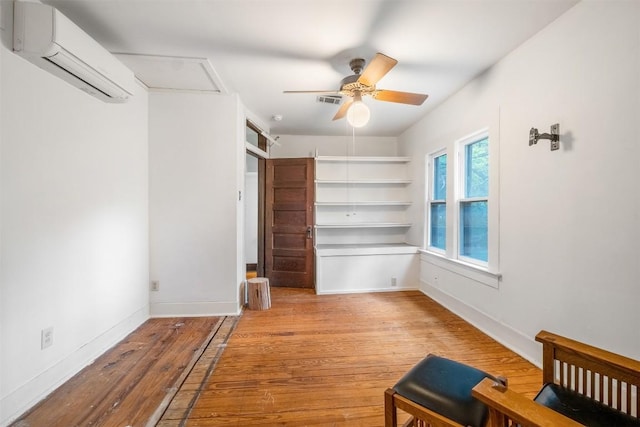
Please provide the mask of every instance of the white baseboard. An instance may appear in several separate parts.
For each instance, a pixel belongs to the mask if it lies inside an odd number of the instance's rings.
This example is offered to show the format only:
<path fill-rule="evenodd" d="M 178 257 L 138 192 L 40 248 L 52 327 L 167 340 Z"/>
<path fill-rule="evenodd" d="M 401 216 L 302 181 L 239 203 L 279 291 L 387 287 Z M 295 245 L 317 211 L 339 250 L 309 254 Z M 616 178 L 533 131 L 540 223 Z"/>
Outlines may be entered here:
<path fill-rule="evenodd" d="M 193 317 L 216 316 L 224 316 L 228 315 L 233 316 L 240 314 L 240 307 L 238 302 L 187 302 L 183 303 L 152 303 L 150 309 L 150 314 L 152 318 L 170 317 Z"/>
<path fill-rule="evenodd" d="M 540 345 L 533 339 L 466 304 L 458 299 L 434 287 L 421 280 L 420 290 L 425 294 L 449 310 L 473 325 L 484 333 L 529 361 L 538 367 L 542 367 L 542 350 Z"/>
<path fill-rule="evenodd" d="M 0 399 L 0 426 L 6 426 L 47 396 L 58 387 L 68 380 L 85 367 L 90 364 L 99 356 L 112 347 L 147 320 L 149 319 L 149 308 L 145 306 L 90 342 L 84 345 L 68 356 L 18 388 Z"/>

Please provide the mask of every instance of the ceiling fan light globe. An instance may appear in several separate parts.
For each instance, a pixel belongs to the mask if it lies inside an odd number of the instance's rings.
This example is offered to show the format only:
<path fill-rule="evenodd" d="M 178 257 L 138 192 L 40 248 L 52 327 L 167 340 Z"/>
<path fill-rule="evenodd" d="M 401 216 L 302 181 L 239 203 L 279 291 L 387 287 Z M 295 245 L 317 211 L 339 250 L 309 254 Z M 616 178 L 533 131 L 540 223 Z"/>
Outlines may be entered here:
<path fill-rule="evenodd" d="M 357 101 L 352 104 L 347 113 L 347 120 L 350 125 L 356 128 L 364 127 L 368 122 L 370 118 L 370 111 L 366 104 L 361 101 Z"/>

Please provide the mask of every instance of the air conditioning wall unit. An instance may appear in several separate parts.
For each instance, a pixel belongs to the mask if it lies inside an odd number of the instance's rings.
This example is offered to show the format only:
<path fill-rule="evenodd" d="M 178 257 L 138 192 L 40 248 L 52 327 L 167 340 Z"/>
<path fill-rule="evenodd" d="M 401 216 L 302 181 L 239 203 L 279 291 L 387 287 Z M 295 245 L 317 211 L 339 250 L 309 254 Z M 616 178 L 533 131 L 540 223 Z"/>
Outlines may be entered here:
<path fill-rule="evenodd" d="M 135 93 L 135 78 L 133 72 L 124 65 L 97 42 L 65 16 L 53 7 L 39 3 L 23 1 L 15 1 L 14 6 L 14 39 L 13 48 L 16 53 L 43 69 L 48 71 L 93 96 L 107 102 L 119 103 L 124 102 Z"/>

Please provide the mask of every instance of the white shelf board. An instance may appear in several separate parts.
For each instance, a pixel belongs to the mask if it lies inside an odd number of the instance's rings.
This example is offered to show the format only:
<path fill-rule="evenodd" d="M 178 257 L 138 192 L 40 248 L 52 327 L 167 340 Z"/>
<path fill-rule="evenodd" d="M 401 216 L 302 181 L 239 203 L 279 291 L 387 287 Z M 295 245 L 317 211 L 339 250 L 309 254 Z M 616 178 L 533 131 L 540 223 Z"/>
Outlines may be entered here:
<path fill-rule="evenodd" d="M 412 182 L 411 180 L 401 179 L 376 179 L 354 180 L 332 180 L 316 179 L 315 182 L 317 184 L 371 184 L 375 185 L 386 184 L 408 184 Z"/>
<path fill-rule="evenodd" d="M 334 224 L 317 224 L 314 226 L 318 229 L 345 229 L 368 228 L 407 228 L 412 226 L 408 223 L 336 223 Z"/>
<path fill-rule="evenodd" d="M 394 157 L 380 156 L 376 157 L 358 156 L 317 156 L 315 159 L 320 162 L 367 162 L 374 163 L 372 162 L 389 163 L 407 163 L 411 161 L 411 157 Z"/>
<path fill-rule="evenodd" d="M 328 201 L 324 202 L 318 201 L 314 203 L 317 206 L 408 206 L 412 204 L 412 202 L 406 201 L 368 201 L 346 202 L 338 202 Z"/>

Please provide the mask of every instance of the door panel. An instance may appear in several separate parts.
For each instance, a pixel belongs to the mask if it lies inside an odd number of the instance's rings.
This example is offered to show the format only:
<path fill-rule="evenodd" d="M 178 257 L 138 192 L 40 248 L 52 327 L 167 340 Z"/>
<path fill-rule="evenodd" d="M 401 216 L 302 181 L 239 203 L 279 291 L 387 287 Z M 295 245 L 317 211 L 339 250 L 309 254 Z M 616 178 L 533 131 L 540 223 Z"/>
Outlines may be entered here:
<path fill-rule="evenodd" d="M 267 160 L 266 171 L 265 238 L 265 274 L 270 280 L 270 286 L 314 288 L 314 262 L 312 229 L 313 225 L 314 179 L 314 161 L 308 157 L 300 159 L 275 159 Z"/>

